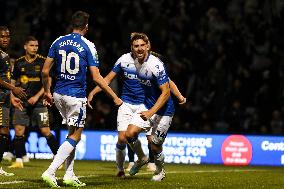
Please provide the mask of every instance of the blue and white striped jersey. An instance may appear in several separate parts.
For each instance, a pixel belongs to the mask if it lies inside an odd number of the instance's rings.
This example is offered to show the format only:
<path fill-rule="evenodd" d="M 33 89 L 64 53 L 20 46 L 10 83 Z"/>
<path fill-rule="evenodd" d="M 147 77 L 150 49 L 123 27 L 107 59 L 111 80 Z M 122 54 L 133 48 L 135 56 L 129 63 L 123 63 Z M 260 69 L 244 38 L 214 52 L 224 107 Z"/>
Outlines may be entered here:
<path fill-rule="evenodd" d="M 137 77 L 136 68 L 134 64 L 134 60 L 130 53 L 128 53 L 123 55 L 118 59 L 113 68 L 112 71 L 118 74 L 119 73 L 123 74 L 123 85 L 122 90 L 121 99 L 125 102 L 136 105 L 144 102 L 144 91 Z"/>
<path fill-rule="evenodd" d="M 159 86 L 167 82 L 169 82 L 169 78 L 166 72 L 164 64 L 160 59 L 150 54 L 149 55 L 145 61 L 142 65 L 137 61 L 137 58 L 135 61 L 135 65 L 137 70 L 137 74 L 138 78 L 142 84 L 143 87 L 145 92 L 145 100 L 144 102 L 146 107 L 149 109 L 154 106 L 161 93 Z M 168 101 L 166 103 L 156 114 L 164 116 L 171 116 L 173 115 L 175 110 L 173 101 L 171 97 L 170 97 Z"/>
<path fill-rule="evenodd" d="M 49 50 L 48 57 L 53 58 L 55 63 L 57 81 L 55 87 L 54 92 L 61 94 L 79 98 L 86 98 L 86 74 L 88 66 L 94 66 L 98 67 L 99 65 L 98 57 L 96 49 L 94 44 L 81 35 L 77 33 L 72 33 L 67 35 L 59 37 L 54 41 Z"/>

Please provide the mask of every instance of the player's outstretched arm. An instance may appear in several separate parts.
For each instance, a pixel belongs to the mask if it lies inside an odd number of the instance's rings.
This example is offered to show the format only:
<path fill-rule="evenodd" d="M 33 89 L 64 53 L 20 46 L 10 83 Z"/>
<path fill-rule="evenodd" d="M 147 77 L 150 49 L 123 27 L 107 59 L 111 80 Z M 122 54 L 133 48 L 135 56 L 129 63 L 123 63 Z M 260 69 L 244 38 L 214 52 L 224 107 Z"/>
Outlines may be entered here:
<path fill-rule="evenodd" d="M 23 89 L 19 87 L 15 87 L 15 86 L 11 84 L 6 82 L 0 78 L 0 86 L 6 89 L 11 90 L 13 94 L 14 94 L 18 97 L 24 99 L 27 97 L 27 96 Z"/>
<path fill-rule="evenodd" d="M 94 82 L 107 94 L 112 98 L 113 98 L 114 103 L 118 106 L 122 104 L 122 101 L 114 92 L 108 85 L 101 75 L 100 74 L 99 69 L 95 66 L 90 66 L 89 68 Z"/>
<path fill-rule="evenodd" d="M 98 86 L 96 86 L 89 94 L 87 99 L 87 103 L 88 107 L 90 107 L 92 110 L 93 108 L 91 105 L 91 101 L 92 101 L 94 96 L 98 93 L 102 91 L 102 89 Z M 111 71 L 104 79 L 108 86 L 111 83 L 116 76 L 117 74 L 115 72 Z"/>
<path fill-rule="evenodd" d="M 172 93 L 173 93 L 176 98 L 178 98 L 179 102 L 179 104 L 184 104 L 186 103 L 186 99 L 181 93 L 175 83 L 171 80 L 169 80 L 170 89 Z"/>
<path fill-rule="evenodd" d="M 170 91 L 169 82 L 167 82 L 163 84 L 159 86 L 159 87 L 161 91 L 162 92 L 154 105 L 150 110 L 141 112 L 141 118 L 146 121 L 147 120 L 153 116 L 160 108 L 164 106 L 164 105 L 168 100 L 170 96 Z"/>
<path fill-rule="evenodd" d="M 43 66 L 42 73 L 42 80 L 44 91 L 43 97 L 43 101 L 44 105 L 49 107 L 50 106 L 53 104 L 53 98 L 50 91 L 51 83 L 50 77 L 49 74 L 53 64 L 53 58 L 47 57 Z"/>

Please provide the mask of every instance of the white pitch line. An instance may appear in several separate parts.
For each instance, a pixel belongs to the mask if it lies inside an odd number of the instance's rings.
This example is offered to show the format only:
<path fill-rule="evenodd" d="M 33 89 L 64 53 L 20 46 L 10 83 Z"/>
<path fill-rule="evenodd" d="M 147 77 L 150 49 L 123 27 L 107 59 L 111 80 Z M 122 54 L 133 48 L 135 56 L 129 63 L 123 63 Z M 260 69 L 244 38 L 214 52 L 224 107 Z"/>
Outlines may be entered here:
<path fill-rule="evenodd" d="M 4 182 L 0 182 L 0 185 L 6 185 L 11 184 L 15 184 L 27 182 L 27 181 L 22 180 L 20 181 L 10 181 Z"/>
<path fill-rule="evenodd" d="M 234 169 L 230 170 L 205 170 L 189 171 L 169 171 L 165 173 L 168 174 L 175 174 L 192 173 L 210 173 L 227 172 L 258 172 L 267 171 L 265 170 L 249 169 Z M 89 175 L 87 176 L 78 176 L 78 178 L 84 178 L 93 177 L 97 177 L 100 175 Z M 151 175 L 154 173 L 152 172 L 142 172 L 141 174 L 141 172 L 137 174 L 142 175 Z M 127 173 L 126 175 L 128 175 Z"/>
<path fill-rule="evenodd" d="M 227 172 L 259 172 L 266 171 L 266 170 L 248 169 L 234 169 L 230 170 L 206 170 L 188 171 L 169 171 L 165 173 L 168 174 L 175 174 L 192 173 L 210 173 Z M 0 182 L 0 185 L 16 184 L 20 183 L 29 182 L 27 181 L 21 180 L 19 181 L 14 181 L 4 182 Z M 85 176 L 81 175 L 77 177 L 79 178 L 83 178 L 96 177 L 100 176 L 97 174 L 95 175 L 89 175 Z M 150 172 L 145 172 L 141 173 L 138 173 L 138 175 L 151 175 L 154 173 Z M 58 178 L 61 179 L 63 178 Z"/>

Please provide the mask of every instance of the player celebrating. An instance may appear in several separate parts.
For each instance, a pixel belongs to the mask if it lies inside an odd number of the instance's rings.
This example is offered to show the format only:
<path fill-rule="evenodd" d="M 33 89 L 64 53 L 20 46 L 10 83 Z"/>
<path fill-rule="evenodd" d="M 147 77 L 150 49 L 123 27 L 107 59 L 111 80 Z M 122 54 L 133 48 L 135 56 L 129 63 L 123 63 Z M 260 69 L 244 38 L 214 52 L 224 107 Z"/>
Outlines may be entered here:
<path fill-rule="evenodd" d="M 139 106 L 144 100 L 144 92 L 138 80 L 137 81 L 136 69 L 134 64 L 134 60 L 131 53 L 128 53 L 121 56 L 116 62 L 112 70 L 104 79 L 108 85 L 119 73 L 123 74 L 123 79 L 124 79 L 121 98 L 123 100 L 123 104 L 118 108 L 117 122 L 118 140 L 116 146 L 116 162 L 118 171 L 117 176 L 120 177 L 125 178 L 124 166 L 123 166 L 125 159 L 125 150 L 127 141 L 125 135 L 126 130 L 130 120 L 131 120 L 133 115 Z M 92 100 L 94 95 L 102 90 L 98 87 L 97 87 L 92 90 L 88 96 L 88 107 L 92 108 L 90 103 Z"/>
<path fill-rule="evenodd" d="M 117 122 L 118 140 L 116 146 L 116 162 L 118 171 L 117 176 L 123 178 L 125 177 L 124 166 L 123 166 L 125 159 L 125 150 L 127 141 L 126 138 L 126 134 L 127 128 L 134 115 L 138 113 L 137 111 L 139 107 L 143 104 L 145 95 L 144 90 L 141 85 L 137 78 L 136 69 L 134 62 L 135 62 L 134 57 L 135 58 L 134 54 L 131 52 L 121 56 L 116 62 L 112 70 L 104 79 L 108 84 L 119 74 L 123 75 L 123 84 L 121 98 L 123 100 L 123 104 L 118 108 Z M 169 81 L 173 89 L 173 92 L 178 99 L 179 99 L 180 103 L 185 103 L 186 99 L 183 97 L 174 83 L 175 82 Z M 90 103 L 92 100 L 94 95 L 101 91 L 101 90 L 98 86 L 92 90 L 88 96 L 88 105 L 91 109 L 92 107 Z M 141 149 L 136 152 L 138 157 L 143 158 L 145 155 Z M 148 141 L 151 141 L 150 137 L 151 131 L 146 133 Z M 141 142 L 137 139 L 136 143 L 140 143 L 141 147 Z M 149 149 L 149 153 L 151 153 L 151 149 Z M 130 36 L 132 37 L 135 33 Z"/>
<path fill-rule="evenodd" d="M 89 14 L 81 11 L 78 11 L 73 14 L 71 24 L 72 22 L 73 33 L 63 36 L 62 36 L 55 40 L 51 46 L 46 60 L 43 67 L 42 75 L 44 90 L 44 104 L 48 106 L 52 105 L 54 96 L 54 101 L 63 119 L 63 123 L 67 124 L 69 132 L 67 138 L 59 148 L 53 161 L 49 167 L 42 175 L 42 179 L 51 187 L 59 187 L 56 180 L 55 173 L 59 166 L 66 160 L 65 169 L 67 169 L 63 178 L 63 183 L 66 185 L 78 187 L 85 186 L 86 184 L 80 181 L 75 175 L 73 170 L 76 145 L 80 140 L 85 122 L 86 114 L 86 76 L 87 68 L 89 68 L 92 78 L 105 92 L 112 97 L 116 105 L 120 105 L 122 102 L 105 82 L 101 76 L 98 68 L 99 64 L 95 45 L 84 37 L 88 30 L 88 24 Z M 53 63 L 55 64 L 57 81 L 55 87 L 53 97 L 50 90 L 49 73 Z"/>
<path fill-rule="evenodd" d="M 135 60 L 135 64 L 137 71 L 137 75 L 145 91 L 145 95 L 144 104 L 140 106 L 137 112 L 131 121 L 126 133 L 127 140 L 132 149 L 138 154 L 139 153 L 143 154 L 141 146 L 137 139 L 140 132 L 150 130 L 152 127 L 152 139 L 151 148 L 154 154 L 154 158 L 156 167 L 156 170 L 152 179 L 154 181 L 160 181 L 165 178 L 164 161 L 164 155 L 162 151 L 162 145 L 165 139 L 173 117 L 174 111 L 174 105 L 170 93 L 169 79 L 162 61 L 149 53 L 150 47 L 150 43 L 148 37 L 143 33 L 135 33 L 131 39 L 131 47 Z M 148 162 L 148 157 L 140 155 L 128 174 L 134 175 L 138 172 L 140 168 Z"/>
<path fill-rule="evenodd" d="M 13 116 L 13 123 L 15 131 L 15 136 L 13 140 L 15 149 L 16 161 L 8 168 L 23 168 L 23 162 L 22 157 L 26 154 L 25 147 L 25 127 L 27 127 L 31 124 L 39 127 L 42 134 L 46 139 L 49 146 L 53 154 L 55 155 L 59 147 L 59 145 L 54 135 L 50 132 L 49 122 L 48 109 L 42 105 L 42 97 L 44 90 L 42 86 L 41 76 L 41 72 L 45 59 L 42 55 L 37 54 L 38 48 L 38 41 L 34 36 L 29 36 L 25 41 L 24 47 L 26 54 L 20 58 L 16 60 L 13 71 L 11 82 L 14 85 L 18 83 L 20 87 L 24 88 L 28 96 L 27 100 L 23 102 L 23 109 L 21 110 L 16 109 Z M 12 94 L 10 98 L 15 98 Z"/>
<path fill-rule="evenodd" d="M 156 167 L 154 161 L 154 156 L 151 149 L 151 138 L 149 137 L 152 133 L 150 129 L 146 134 L 148 142 L 149 156 L 149 162 L 147 166 L 147 171 L 155 171 L 156 169 Z M 171 80 L 169 82 L 171 91 L 178 99 L 179 100 L 179 104 L 181 105 L 186 103 L 186 99 L 180 92 L 175 83 Z M 129 162 L 128 166 L 126 170 L 130 171 L 134 164 L 134 155 L 135 155 L 133 151 L 129 145 L 127 145 L 128 151 Z M 150 51 L 151 54 L 157 57 L 162 60 L 164 60 L 163 56 L 162 55 L 152 51 Z M 132 35 L 135 35 L 135 33 L 132 33 Z M 149 43 L 150 45 L 150 40 Z"/>
<path fill-rule="evenodd" d="M 10 84 L 10 74 L 11 76 L 10 69 L 9 56 L 6 52 L 10 42 L 10 34 L 9 29 L 5 26 L 0 26 L 0 163 L 2 160 L 4 152 L 8 145 L 9 131 L 9 121 L 10 115 L 9 117 L 10 107 L 10 90 L 17 96 L 22 98 L 26 98 L 26 94 L 25 93 L 22 89 L 18 87 L 14 87 L 14 86 Z M 16 100 L 12 101 L 13 105 L 18 108 L 22 108 L 21 104 L 19 99 L 14 99 Z M 1 168 L 0 169 L 0 175 L 8 176 L 12 176 L 15 174 L 11 173 L 8 173 Z"/>

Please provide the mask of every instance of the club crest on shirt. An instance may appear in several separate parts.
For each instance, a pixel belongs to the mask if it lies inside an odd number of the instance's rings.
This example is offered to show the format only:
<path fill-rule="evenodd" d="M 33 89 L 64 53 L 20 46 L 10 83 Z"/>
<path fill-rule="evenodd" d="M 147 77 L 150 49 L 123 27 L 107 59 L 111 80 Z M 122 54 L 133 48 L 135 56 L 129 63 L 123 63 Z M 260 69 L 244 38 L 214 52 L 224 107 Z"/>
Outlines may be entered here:
<path fill-rule="evenodd" d="M 148 70 L 146 70 L 145 75 L 148 76 Z"/>
<path fill-rule="evenodd" d="M 26 75 L 22 75 L 20 78 L 20 82 L 23 84 L 27 84 L 29 81 L 29 79 Z"/>

